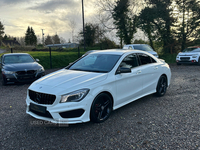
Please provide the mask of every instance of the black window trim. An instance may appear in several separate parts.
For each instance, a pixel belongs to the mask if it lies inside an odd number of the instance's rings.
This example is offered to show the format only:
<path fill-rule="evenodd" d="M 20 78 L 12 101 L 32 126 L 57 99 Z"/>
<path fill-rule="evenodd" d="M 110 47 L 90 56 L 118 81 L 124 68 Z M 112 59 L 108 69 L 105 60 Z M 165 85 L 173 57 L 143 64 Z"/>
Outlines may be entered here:
<path fill-rule="evenodd" d="M 139 66 L 151 64 L 153 63 L 157 63 L 158 62 L 149 55 L 144 53 L 135 53 L 137 54 L 137 58 L 139 63 Z M 140 58 L 139 59 L 139 54 L 141 54 L 149 56 L 151 60 L 151 63 L 146 64 L 142 64 Z M 154 59 L 155 62 L 153 62 Z"/>

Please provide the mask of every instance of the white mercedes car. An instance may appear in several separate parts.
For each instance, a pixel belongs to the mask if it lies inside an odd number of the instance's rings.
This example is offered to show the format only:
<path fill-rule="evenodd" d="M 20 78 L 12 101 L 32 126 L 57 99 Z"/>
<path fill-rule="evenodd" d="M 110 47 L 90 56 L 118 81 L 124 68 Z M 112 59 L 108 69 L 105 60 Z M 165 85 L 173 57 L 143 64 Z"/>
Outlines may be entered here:
<path fill-rule="evenodd" d="M 65 68 L 45 76 L 32 83 L 28 89 L 26 101 L 27 107 L 26 113 L 36 118 L 54 123 L 72 124 L 86 122 L 91 120 L 91 121 L 99 123 L 108 119 L 112 111 L 140 98 L 150 94 L 154 93 L 158 96 L 163 96 L 166 92 L 168 85 L 169 87 L 171 76 L 170 66 L 163 60 L 157 58 L 149 53 L 137 50 L 107 50 L 105 51 L 99 51 L 88 54 L 71 64 Z"/>
<path fill-rule="evenodd" d="M 196 64 L 200 65 L 200 46 L 192 46 L 194 47 L 189 47 L 185 49 L 177 55 L 176 59 L 177 65 L 186 64 Z"/>

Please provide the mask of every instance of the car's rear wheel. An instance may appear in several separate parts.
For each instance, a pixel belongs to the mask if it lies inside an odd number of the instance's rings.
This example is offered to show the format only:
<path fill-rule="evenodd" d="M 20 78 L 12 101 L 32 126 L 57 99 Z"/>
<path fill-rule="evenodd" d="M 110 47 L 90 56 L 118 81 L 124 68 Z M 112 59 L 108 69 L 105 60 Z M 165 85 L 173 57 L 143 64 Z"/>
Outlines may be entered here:
<path fill-rule="evenodd" d="M 159 79 L 156 90 L 156 95 L 159 96 L 164 96 L 166 92 L 167 88 L 167 80 L 166 76 L 162 75 Z"/>
<path fill-rule="evenodd" d="M 90 116 L 91 121 L 96 122 L 94 123 L 99 123 L 103 122 L 108 119 L 112 111 L 112 99 L 109 95 L 105 93 L 102 93 L 98 95 L 94 100 L 91 107 Z"/>

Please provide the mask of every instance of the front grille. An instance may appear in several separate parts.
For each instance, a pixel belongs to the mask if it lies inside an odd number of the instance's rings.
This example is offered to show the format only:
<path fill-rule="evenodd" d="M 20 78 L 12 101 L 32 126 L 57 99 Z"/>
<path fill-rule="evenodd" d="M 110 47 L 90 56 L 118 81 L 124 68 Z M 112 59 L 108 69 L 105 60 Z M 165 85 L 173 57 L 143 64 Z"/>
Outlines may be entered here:
<path fill-rule="evenodd" d="M 54 95 L 42 93 L 37 92 L 30 90 L 29 91 L 29 96 L 31 100 L 39 104 L 44 104 L 49 105 L 53 104 L 56 98 L 56 96 Z"/>
<path fill-rule="evenodd" d="M 183 61 L 189 61 L 190 59 L 190 57 L 180 57 L 180 60 Z"/>
<path fill-rule="evenodd" d="M 37 71 L 33 70 L 29 70 L 25 71 L 17 71 L 16 74 L 17 80 L 20 82 L 28 81 L 32 81 L 36 79 L 35 74 L 36 76 Z"/>
<path fill-rule="evenodd" d="M 28 70 L 26 71 L 17 71 L 16 74 L 19 75 L 33 75 L 38 71 L 34 70 Z"/>

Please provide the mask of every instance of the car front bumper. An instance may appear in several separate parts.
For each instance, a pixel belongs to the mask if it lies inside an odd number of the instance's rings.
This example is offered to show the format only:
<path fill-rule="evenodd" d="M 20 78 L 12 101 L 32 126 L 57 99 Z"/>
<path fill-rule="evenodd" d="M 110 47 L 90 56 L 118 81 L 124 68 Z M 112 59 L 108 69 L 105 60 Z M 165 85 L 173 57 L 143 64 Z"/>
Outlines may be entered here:
<path fill-rule="evenodd" d="M 2 74 L 2 76 L 6 82 L 31 82 L 36 80 L 45 75 L 45 72 L 40 72 L 40 73 L 29 75 L 19 75 L 21 76 L 14 74 Z"/>
<path fill-rule="evenodd" d="M 198 58 L 192 58 L 192 56 L 181 56 L 177 58 L 176 57 L 176 62 L 179 64 L 197 64 L 198 62 Z"/>
<path fill-rule="evenodd" d="M 37 119 L 38 119 L 51 122 L 57 124 L 70 124 L 81 123 L 90 121 L 90 110 L 92 101 L 90 101 L 94 98 L 88 94 L 82 101 L 78 102 L 72 102 L 60 103 L 60 98 L 56 98 L 55 102 L 51 105 L 49 105 L 39 104 L 33 101 L 27 95 L 26 102 L 27 106 L 26 111 L 26 113 Z"/>

